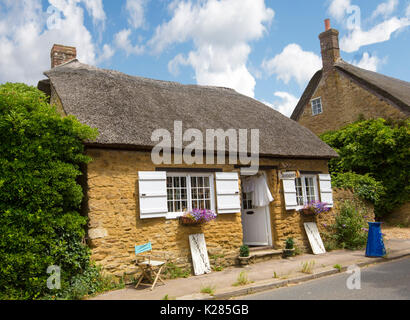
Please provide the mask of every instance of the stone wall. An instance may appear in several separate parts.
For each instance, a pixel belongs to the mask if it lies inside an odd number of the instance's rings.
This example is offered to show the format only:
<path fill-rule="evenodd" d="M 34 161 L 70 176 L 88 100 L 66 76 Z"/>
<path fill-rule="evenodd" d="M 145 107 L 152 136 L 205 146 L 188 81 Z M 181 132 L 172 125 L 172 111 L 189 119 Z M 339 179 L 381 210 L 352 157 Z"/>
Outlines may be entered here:
<path fill-rule="evenodd" d="M 315 92 L 312 96 L 311 100 L 321 97 L 322 101 L 323 113 L 312 117 L 312 111 L 310 101 L 305 105 L 303 112 L 298 121 L 298 122 L 318 135 L 330 130 L 337 130 L 353 122 L 358 120 L 359 116 L 363 115 L 365 119 L 380 118 L 405 119 L 406 115 L 399 110 L 388 103 L 379 96 L 365 89 L 350 79 L 336 71 L 333 71 L 326 74 L 319 84 Z"/>
<path fill-rule="evenodd" d="M 136 273 L 134 245 L 141 244 L 151 241 L 155 251 L 163 252 L 174 264 L 180 267 L 191 269 L 191 263 L 189 241 L 188 234 L 204 233 L 206 240 L 209 255 L 219 255 L 218 264 L 225 266 L 235 264 L 243 238 L 242 232 L 241 213 L 233 214 L 219 215 L 216 220 L 202 226 L 181 226 L 177 220 L 168 220 L 164 218 L 146 219 L 139 219 L 138 178 L 138 171 L 155 171 L 155 165 L 151 162 L 150 153 L 144 152 L 101 149 L 88 149 L 86 153 L 94 159 L 87 167 L 87 202 L 85 206 L 89 220 L 88 240 L 92 251 L 92 259 L 103 266 L 105 271 L 120 277 L 125 274 L 132 277 Z M 298 214 L 286 212 L 282 196 L 282 188 L 277 169 L 267 169 L 268 183 L 275 200 L 270 206 L 271 210 L 273 245 L 279 248 L 287 237 L 292 235 L 306 243 L 305 234 L 302 223 Z M 328 169 L 327 160 L 305 160 L 267 159 L 261 158 L 260 166 L 276 166 L 284 170 L 300 170 L 327 173 Z M 200 168 L 220 168 L 226 171 L 238 171 L 231 165 L 201 165 Z"/>
<path fill-rule="evenodd" d="M 390 214 L 386 217 L 386 222 L 391 225 L 398 226 L 406 227 L 410 227 L 410 202 L 408 202 L 403 205 L 395 210 Z"/>
<path fill-rule="evenodd" d="M 302 252 L 306 252 L 311 253 L 310 245 L 304 227 L 304 222 L 316 222 L 320 232 L 326 231 L 326 226 L 332 225 L 335 221 L 335 217 L 340 211 L 341 205 L 346 201 L 353 201 L 361 207 L 364 207 L 368 213 L 368 221 L 374 221 L 374 209 L 373 205 L 367 202 L 360 200 L 352 191 L 338 188 L 334 188 L 333 191 L 334 206 L 328 213 L 315 217 L 307 217 L 302 215 L 296 211 L 287 211 L 281 206 L 279 202 L 272 204 L 275 209 L 273 219 L 276 230 L 276 238 L 275 247 L 284 249 L 286 239 L 290 237 L 294 238 L 296 246 L 300 248 Z"/>

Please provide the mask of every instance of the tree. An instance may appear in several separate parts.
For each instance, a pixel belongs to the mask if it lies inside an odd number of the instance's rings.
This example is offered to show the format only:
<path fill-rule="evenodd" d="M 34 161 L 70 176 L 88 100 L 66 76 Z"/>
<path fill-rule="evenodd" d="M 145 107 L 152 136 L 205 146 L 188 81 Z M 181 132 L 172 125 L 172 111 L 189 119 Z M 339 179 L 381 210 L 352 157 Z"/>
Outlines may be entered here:
<path fill-rule="evenodd" d="M 82 187 L 76 181 L 81 174 L 80 165 L 90 162 L 90 158 L 85 155 L 83 141 L 87 139 L 92 140 L 96 138 L 97 131 L 82 124 L 72 116 L 62 117 L 47 102 L 47 97 L 37 89 L 23 84 L 8 84 L 0 85 L 0 257 L 0 295 L 7 298 L 26 299 L 38 298 L 48 293 L 46 283 L 49 276 L 46 271 L 49 265 L 58 265 L 61 269 L 61 286 L 67 286 L 72 278 L 84 272 L 90 264 L 89 250 L 83 242 L 85 219 L 79 211 L 83 195 Z"/>
<path fill-rule="evenodd" d="M 410 120 L 398 121 L 379 119 L 373 119 L 371 120 L 359 121 L 345 127 L 338 131 L 328 132 L 321 136 L 322 140 L 335 149 L 341 157 L 330 161 L 330 170 L 333 175 L 351 172 L 360 175 L 366 175 L 361 181 L 367 181 L 369 185 L 375 185 L 378 183 L 370 183 L 369 177 L 382 184 L 383 188 L 377 187 L 381 191 L 379 196 L 375 202 L 376 215 L 380 217 L 385 215 L 405 202 L 409 201 L 410 189 L 409 181 L 410 173 Z M 358 181 L 357 176 L 346 176 L 342 179 L 348 178 L 350 184 L 354 180 Z"/>

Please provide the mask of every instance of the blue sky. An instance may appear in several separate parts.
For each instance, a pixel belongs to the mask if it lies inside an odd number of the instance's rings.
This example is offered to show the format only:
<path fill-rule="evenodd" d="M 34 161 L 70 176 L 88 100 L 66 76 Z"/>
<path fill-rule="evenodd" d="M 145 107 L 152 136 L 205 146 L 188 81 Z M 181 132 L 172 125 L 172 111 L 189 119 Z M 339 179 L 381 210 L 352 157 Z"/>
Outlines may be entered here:
<path fill-rule="evenodd" d="M 33 84 L 44 77 L 41 73 L 49 68 L 49 52 L 53 43 L 77 46 L 78 57 L 81 62 L 140 76 L 184 83 L 231 87 L 238 91 L 261 101 L 287 115 L 291 113 L 311 76 L 321 67 L 318 34 L 324 30 L 324 18 L 331 18 L 332 27 L 340 31 L 341 51 L 342 59 L 359 66 L 410 82 L 410 0 L 342 0 L 314 1 L 298 0 L 290 1 L 268 0 L 156 0 L 0 0 L 0 82 L 22 82 Z"/>

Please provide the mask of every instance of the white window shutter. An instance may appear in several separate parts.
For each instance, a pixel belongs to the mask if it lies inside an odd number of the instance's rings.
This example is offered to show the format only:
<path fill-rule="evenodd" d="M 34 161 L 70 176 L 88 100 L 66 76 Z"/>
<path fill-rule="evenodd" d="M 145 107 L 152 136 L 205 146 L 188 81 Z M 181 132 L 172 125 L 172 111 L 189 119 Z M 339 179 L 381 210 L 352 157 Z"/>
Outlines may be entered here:
<path fill-rule="evenodd" d="M 157 172 L 142 171 L 138 172 L 139 182 L 139 192 L 140 214 L 140 219 L 165 217 L 168 211 L 167 202 L 166 172 Z"/>
<path fill-rule="evenodd" d="M 237 172 L 218 172 L 215 174 L 216 178 L 216 189 L 218 209 L 218 214 L 237 213 L 241 211 L 240 199 L 239 188 L 239 177 Z"/>
<path fill-rule="evenodd" d="M 331 178 L 330 174 L 319 174 L 319 182 L 320 194 L 321 202 L 327 203 L 328 205 L 327 207 L 333 208 L 333 199 L 331 182 Z"/>
<path fill-rule="evenodd" d="M 297 200 L 295 178 L 283 178 L 282 181 L 283 181 L 284 197 L 285 202 L 286 210 L 294 210 L 298 207 Z"/>

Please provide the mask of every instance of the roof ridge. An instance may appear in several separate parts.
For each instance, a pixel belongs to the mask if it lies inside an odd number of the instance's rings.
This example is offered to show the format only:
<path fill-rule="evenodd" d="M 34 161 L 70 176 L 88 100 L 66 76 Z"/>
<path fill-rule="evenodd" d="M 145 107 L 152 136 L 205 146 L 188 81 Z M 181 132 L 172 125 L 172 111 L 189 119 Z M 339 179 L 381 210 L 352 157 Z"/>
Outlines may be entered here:
<path fill-rule="evenodd" d="M 214 90 L 227 91 L 232 93 L 241 94 L 234 89 L 226 87 L 218 86 L 207 85 L 189 84 L 184 84 L 179 82 L 156 79 L 134 75 L 127 74 L 123 72 L 117 70 L 101 68 L 86 64 L 81 62 L 75 58 L 60 65 L 43 73 L 47 76 L 51 73 L 61 71 L 62 67 L 66 67 L 74 63 L 78 63 L 78 65 L 82 66 L 90 71 L 104 72 L 106 74 L 120 76 L 137 80 L 149 82 L 152 84 L 159 84 L 157 85 L 188 87 L 210 89 Z"/>

